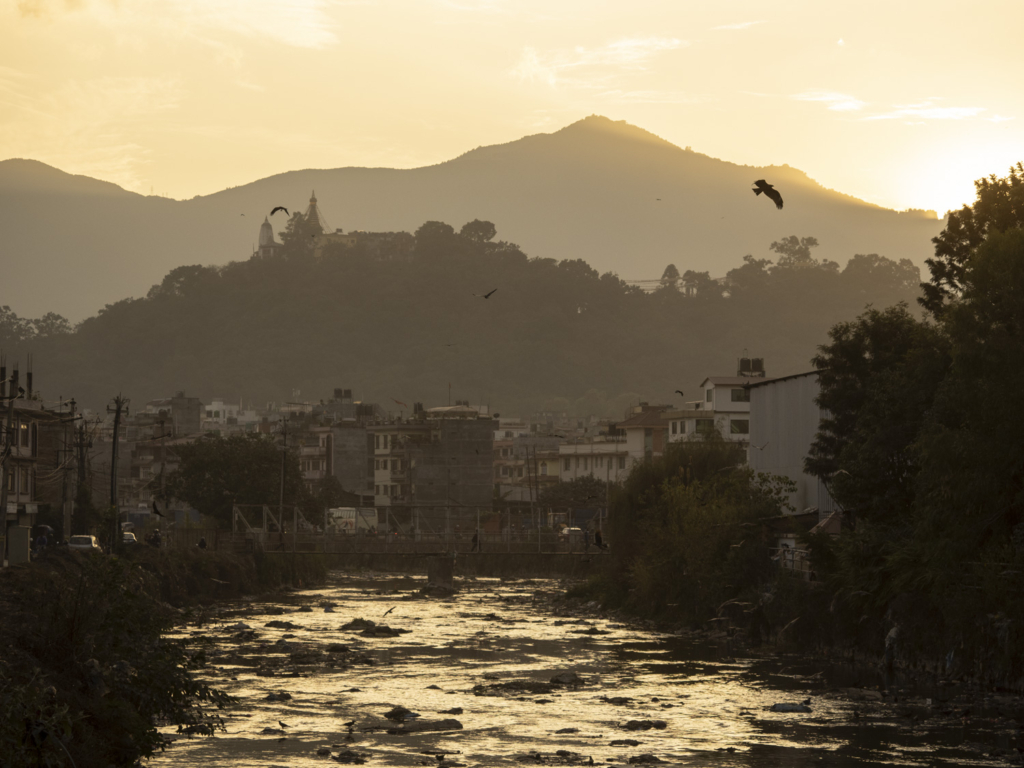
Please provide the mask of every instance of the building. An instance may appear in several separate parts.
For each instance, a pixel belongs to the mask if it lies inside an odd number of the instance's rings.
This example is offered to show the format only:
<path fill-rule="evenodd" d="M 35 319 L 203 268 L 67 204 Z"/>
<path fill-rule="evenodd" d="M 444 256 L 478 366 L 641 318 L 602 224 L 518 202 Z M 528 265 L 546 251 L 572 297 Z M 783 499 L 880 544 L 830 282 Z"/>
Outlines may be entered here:
<path fill-rule="evenodd" d="M 700 387 L 700 399 L 687 403 L 684 409 L 668 411 L 665 415 L 669 423 L 669 442 L 676 442 L 693 439 L 715 431 L 725 440 L 739 443 L 745 447 L 750 444 L 750 394 L 748 389 L 753 383 L 767 381 L 762 358 L 741 358 L 738 363 L 736 376 L 716 376 L 705 378 Z"/>
<path fill-rule="evenodd" d="M 428 533 L 456 530 L 460 525 L 468 531 L 480 514 L 491 511 L 493 496 L 493 433 L 496 426 L 495 420 L 480 413 L 480 408 L 465 403 L 425 410 L 417 403 L 411 418 L 386 420 L 367 426 L 373 445 L 375 507 L 384 509 L 387 526 Z"/>
<path fill-rule="evenodd" d="M 785 476 L 796 482 L 796 490 L 790 495 L 789 502 L 797 514 L 816 511 L 821 521 L 839 509 L 823 481 L 804 472 L 804 461 L 815 438 L 824 414 L 815 401 L 820 391 L 817 372 L 812 372 L 756 382 L 748 382 L 750 428 L 748 458 L 749 466 L 756 471 Z"/>
<path fill-rule="evenodd" d="M 496 498 L 506 503 L 529 504 L 538 500 L 544 489 L 558 483 L 560 479 L 558 471 L 560 438 L 531 434 L 526 427 L 513 437 L 503 437 L 493 441 L 493 467 Z M 496 433 L 506 434 L 514 430 L 499 428 Z"/>
<path fill-rule="evenodd" d="M 266 259 L 273 258 L 279 254 L 282 245 L 276 242 L 273 228 L 266 216 L 260 228 L 258 243 L 258 247 L 254 254 L 257 258 Z"/>
<path fill-rule="evenodd" d="M 172 398 L 163 398 L 149 401 L 139 413 L 156 417 L 154 421 L 163 421 L 166 429 L 175 437 L 200 433 L 205 410 L 202 402 L 197 397 L 187 397 L 183 391 L 178 391 Z"/>
<path fill-rule="evenodd" d="M 665 414 L 671 410 L 671 406 L 665 405 L 652 406 L 646 403 L 641 403 L 628 409 L 624 420 L 616 424 L 616 432 L 625 436 L 626 450 L 630 460 L 629 466 L 663 454 L 668 436 L 669 423 Z"/>
<path fill-rule="evenodd" d="M 578 438 L 559 446 L 557 473 L 561 482 L 570 482 L 582 476 L 590 476 L 599 480 L 611 483 L 618 483 L 624 481 L 635 462 L 642 459 L 642 447 L 636 456 L 631 456 L 625 433 L 586 438 Z M 642 443 L 642 433 L 635 433 Z"/>

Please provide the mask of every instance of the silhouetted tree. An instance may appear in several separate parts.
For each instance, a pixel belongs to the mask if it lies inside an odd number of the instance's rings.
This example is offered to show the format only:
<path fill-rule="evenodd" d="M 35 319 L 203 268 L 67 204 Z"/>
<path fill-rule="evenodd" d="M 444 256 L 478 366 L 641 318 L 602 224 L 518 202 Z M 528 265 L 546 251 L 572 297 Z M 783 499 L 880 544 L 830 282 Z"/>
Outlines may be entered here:
<path fill-rule="evenodd" d="M 930 281 L 921 285 L 924 295 L 919 301 L 928 311 L 937 316 L 949 300 L 958 296 L 964 287 L 963 282 L 972 253 L 980 246 L 990 229 L 1003 231 L 1024 227 L 1024 164 L 1018 162 L 1004 179 L 993 175 L 976 181 L 976 202 L 972 205 L 964 205 L 960 211 L 949 213 L 945 229 L 932 240 L 935 245 L 935 258 L 925 261 L 931 273 Z"/>
<path fill-rule="evenodd" d="M 674 264 L 669 264 L 666 267 L 660 279 L 661 287 L 676 290 L 678 289 L 678 283 L 680 279 L 680 273 Z"/>
<path fill-rule="evenodd" d="M 496 236 L 497 232 L 495 225 L 492 222 L 475 219 L 467 223 L 461 228 L 460 233 L 465 238 L 478 242 L 489 242 Z"/>

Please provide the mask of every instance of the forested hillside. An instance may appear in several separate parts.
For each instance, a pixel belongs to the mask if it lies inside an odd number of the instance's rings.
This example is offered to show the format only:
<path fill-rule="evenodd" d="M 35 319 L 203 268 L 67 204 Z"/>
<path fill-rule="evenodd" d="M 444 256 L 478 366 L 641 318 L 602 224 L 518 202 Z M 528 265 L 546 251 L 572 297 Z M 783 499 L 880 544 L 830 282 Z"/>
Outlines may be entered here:
<path fill-rule="evenodd" d="M 513 244 L 489 241 L 493 226 L 464 227 L 464 234 L 441 222 L 427 222 L 416 232 L 413 252 L 403 258 L 383 261 L 359 247 L 327 249 L 318 261 L 305 244 L 300 216 L 293 218 L 280 258 L 233 263 L 222 267 L 184 266 L 173 270 L 144 298 L 122 300 L 72 328 L 54 316 L 27 323 L 8 310 L 0 323 L 0 338 L 10 361 L 33 352 L 37 386 L 47 398 L 75 396 L 81 404 L 98 408 L 119 391 L 137 402 L 183 390 L 207 399 L 217 396 L 262 403 L 292 399 L 297 388 L 303 399 L 327 398 L 335 386 L 353 388 L 356 397 L 392 405 L 392 399 L 442 405 L 451 396 L 487 404 L 498 412 L 523 414 L 541 408 L 614 415 L 629 401 L 681 402 L 674 390 L 692 391 L 705 375 L 732 373 L 741 354 L 764 356 L 770 376 L 809 370 L 811 358 L 832 324 L 872 305 L 882 307 L 915 297 L 920 271 L 906 259 L 899 263 L 873 255 L 852 255 L 845 266 L 814 258 L 814 237 L 786 236 L 771 245 L 775 259 L 738 258 L 724 281 L 668 266 L 662 288 L 648 295 L 610 273 L 600 274 L 583 261 L 531 258 Z"/>
<path fill-rule="evenodd" d="M 221 265 L 251 255 L 262 219 L 276 205 L 304 211 L 313 189 L 331 230 L 411 231 L 427 220 L 462 222 L 477 218 L 497 222 L 503 238 L 520 243 L 531 256 L 584 260 L 602 272 L 610 270 L 629 280 L 656 278 L 666 263 L 722 276 L 742 254 L 758 252 L 783 233 L 810 233 L 821 239 L 821 253 L 839 262 L 858 252 L 910 259 L 920 266 L 931 252 L 929 240 L 943 228 L 933 212 L 889 210 L 821 186 L 800 170 L 788 166 L 746 167 L 674 145 L 636 126 L 592 115 L 553 133 L 532 135 L 506 144 L 480 147 L 439 165 L 413 169 L 355 168 L 294 170 L 186 201 L 144 196 L 86 177 L 72 176 L 36 161 L 0 160 L 0 230 L 3 234 L 5 302 L 20 314 L 34 316 L 55 310 L 77 322 L 124 296 L 141 296 L 170 269 L 189 263 Z M 751 182 L 763 177 L 774 183 L 785 198 L 783 211 L 751 193 Z"/>

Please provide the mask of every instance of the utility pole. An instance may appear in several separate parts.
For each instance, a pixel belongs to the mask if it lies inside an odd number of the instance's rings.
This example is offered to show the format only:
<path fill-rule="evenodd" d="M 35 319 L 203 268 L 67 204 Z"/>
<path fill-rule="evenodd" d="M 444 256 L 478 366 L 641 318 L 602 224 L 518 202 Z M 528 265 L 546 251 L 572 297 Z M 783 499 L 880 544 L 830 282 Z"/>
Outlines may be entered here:
<path fill-rule="evenodd" d="M 287 454 L 287 422 L 282 418 L 282 424 L 283 442 L 280 481 L 279 508 L 279 523 L 283 528 L 283 507 L 285 487 L 286 456 Z"/>
<path fill-rule="evenodd" d="M 73 497 L 72 488 L 76 485 L 72 481 L 72 464 L 74 453 L 74 421 L 76 417 L 76 402 L 73 398 L 69 403 L 70 407 L 70 420 L 64 423 L 71 425 L 70 437 L 66 425 L 64 431 L 64 486 L 63 535 L 64 540 L 69 540 L 71 533 L 71 524 L 73 509 Z"/>
<path fill-rule="evenodd" d="M 114 412 L 114 417 L 110 498 L 110 503 L 113 515 L 113 526 L 111 544 L 111 554 L 121 549 L 120 517 L 118 503 L 118 464 L 119 432 L 122 410 L 127 414 L 127 407 L 130 401 L 119 394 L 114 399 L 114 408 L 107 407 L 107 413 Z"/>

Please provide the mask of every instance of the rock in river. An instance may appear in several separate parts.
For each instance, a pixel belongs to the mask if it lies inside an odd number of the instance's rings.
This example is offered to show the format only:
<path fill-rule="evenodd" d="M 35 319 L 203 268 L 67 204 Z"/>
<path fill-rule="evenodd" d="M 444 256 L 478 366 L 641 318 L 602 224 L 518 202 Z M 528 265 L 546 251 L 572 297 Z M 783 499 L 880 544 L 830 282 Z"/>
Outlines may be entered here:
<path fill-rule="evenodd" d="M 627 730 L 631 731 L 656 729 L 661 730 L 667 728 L 667 722 L 659 720 L 629 720 L 623 727 Z"/>
<path fill-rule="evenodd" d="M 460 721 L 450 718 L 441 720 L 424 720 L 420 719 L 408 721 L 403 723 L 399 726 L 387 729 L 387 734 L 397 735 L 420 732 L 431 731 L 441 731 L 460 730 L 464 728 Z"/>

